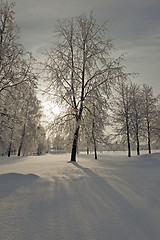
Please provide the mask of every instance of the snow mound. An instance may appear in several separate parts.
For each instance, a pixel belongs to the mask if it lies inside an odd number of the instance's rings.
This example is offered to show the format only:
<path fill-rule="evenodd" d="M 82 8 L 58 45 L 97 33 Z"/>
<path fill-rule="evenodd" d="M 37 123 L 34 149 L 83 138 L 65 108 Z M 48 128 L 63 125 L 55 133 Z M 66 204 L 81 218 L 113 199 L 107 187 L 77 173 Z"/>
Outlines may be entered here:
<path fill-rule="evenodd" d="M 33 181 L 37 180 L 38 178 L 39 177 L 33 174 L 26 174 L 28 175 L 13 173 L 7 173 L 9 174 L 4 174 L 0 175 L 0 198 L 3 197 L 7 196 L 11 194 L 19 188 L 23 186 L 27 186 L 33 183 Z"/>
<path fill-rule="evenodd" d="M 134 161 L 132 161 L 133 166 L 137 167 L 146 168 L 160 168 L 160 153 L 154 153 L 150 154 L 144 154 L 134 158 L 133 157 Z"/>

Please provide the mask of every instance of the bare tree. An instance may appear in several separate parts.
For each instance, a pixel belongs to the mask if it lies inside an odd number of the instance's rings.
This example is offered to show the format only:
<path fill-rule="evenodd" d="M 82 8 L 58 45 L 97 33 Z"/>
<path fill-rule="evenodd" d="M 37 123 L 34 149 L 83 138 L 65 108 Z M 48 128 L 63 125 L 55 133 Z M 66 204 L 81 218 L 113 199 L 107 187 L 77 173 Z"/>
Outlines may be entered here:
<path fill-rule="evenodd" d="M 96 93 L 99 100 L 103 94 L 107 97 L 106 93 L 108 93 L 111 86 L 118 76 L 122 74 L 122 67 L 120 67 L 120 63 L 124 56 L 121 56 L 116 59 L 111 58 L 111 54 L 114 49 L 112 41 L 106 38 L 106 22 L 102 25 L 98 25 L 92 13 L 88 16 L 84 13 L 75 18 L 67 20 L 58 21 L 56 28 L 57 37 L 52 49 L 47 53 L 48 60 L 45 67 L 48 69 L 48 87 L 46 91 L 60 104 L 63 105 L 64 110 L 63 119 L 68 122 L 68 119 L 73 122 L 72 127 L 73 136 L 71 154 L 71 161 L 76 161 L 76 157 L 78 138 L 84 110 L 87 105 L 88 99 Z"/>
<path fill-rule="evenodd" d="M 153 91 L 152 87 L 149 86 L 145 84 L 143 84 L 142 89 L 142 103 L 141 101 L 143 108 L 143 112 L 142 112 L 144 119 L 144 127 L 145 125 L 144 132 L 145 132 L 147 136 L 147 140 L 148 148 L 149 153 L 151 153 L 151 138 L 153 130 L 154 121 L 155 121 L 157 115 L 158 105 L 158 97 L 156 97 L 153 95 Z"/>
<path fill-rule="evenodd" d="M 140 138 L 142 135 L 143 118 L 142 101 L 142 97 L 140 89 L 140 86 L 136 84 L 132 83 L 131 84 L 131 106 L 132 110 L 131 115 L 132 128 L 132 132 L 133 140 L 135 140 L 136 141 L 137 155 L 140 155 Z"/>
<path fill-rule="evenodd" d="M 123 139 L 124 142 L 127 142 L 128 153 L 128 157 L 131 157 L 131 138 L 132 134 L 131 129 L 131 113 L 132 109 L 131 102 L 131 85 L 123 79 L 118 81 L 118 84 L 115 89 L 116 89 L 115 94 L 114 92 L 114 97 L 111 109 L 111 119 L 110 117 L 111 125 L 116 133 L 115 135 L 122 139 Z"/>
<path fill-rule="evenodd" d="M 11 1 L 10 4 L 8 1 L 0 0 L 0 100 L 2 105 L 6 95 L 6 92 L 12 94 L 12 89 L 26 82 L 30 85 L 36 86 L 37 79 L 37 75 L 33 71 L 35 61 L 30 53 L 25 53 L 23 46 L 19 42 L 19 37 L 20 37 L 18 25 L 15 23 L 14 18 L 15 13 L 14 11 L 15 3 Z M 2 110 L 0 106 L 0 114 L 6 114 Z"/>
<path fill-rule="evenodd" d="M 157 113 L 155 118 L 154 119 L 152 127 L 152 136 L 154 143 L 155 148 L 158 148 L 159 150 L 160 146 L 160 120 L 159 122 L 160 116 L 160 104 L 157 109 Z"/>
<path fill-rule="evenodd" d="M 0 3 L 0 93 L 5 90 L 7 90 L 10 86 L 14 86 L 18 83 L 14 73 L 18 70 L 18 64 L 20 59 L 23 52 L 23 48 L 21 44 L 18 43 L 19 35 L 19 28 L 14 21 L 14 13 L 13 9 L 15 4 L 14 3 L 14 2 L 9 3 L 6 1 L 1 0 Z"/>
<path fill-rule="evenodd" d="M 101 98 L 99 98 L 99 94 L 96 93 L 99 91 L 95 91 L 93 95 L 89 98 L 87 99 L 86 104 L 83 111 L 82 124 L 81 131 L 82 139 L 87 146 L 88 152 L 89 154 L 89 146 L 90 148 L 93 146 L 95 158 L 96 159 L 98 158 L 97 153 L 99 143 L 100 144 L 104 144 L 105 134 L 104 135 L 106 123 L 107 116 L 108 102 L 105 95 L 105 98 L 102 93 Z"/>
<path fill-rule="evenodd" d="M 32 138 L 36 138 L 36 131 L 34 131 L 34 127 L 36 129 L 39 124 L 41 116 L 40 107 L 40 103 L 37 99 L 34 89 L 28 89 L 28 92 L 23 90 L 22 90 L 21 94 L 21 98 L 19 98 L 19 100 L 21 103 L 21 109 L 18 110 L 21 112 L 21 127 L 19 132 L 19 136 L 20 140 L 19 141 L 18 152 L 18 156 L 22 155 L 21 154 L 21 150 L 23 149 L 24 142 L 26 137 L 26 135 L 30 135 L 34 137 Z"/>

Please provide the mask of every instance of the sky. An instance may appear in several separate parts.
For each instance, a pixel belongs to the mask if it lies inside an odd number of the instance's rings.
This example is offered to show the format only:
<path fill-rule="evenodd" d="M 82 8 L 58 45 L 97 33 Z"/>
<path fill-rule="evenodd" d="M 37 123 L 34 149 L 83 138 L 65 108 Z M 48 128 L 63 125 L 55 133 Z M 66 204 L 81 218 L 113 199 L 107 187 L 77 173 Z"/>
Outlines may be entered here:
<path fill-rule="evenodd" d="M 106 21 L 108 22 L 108 37 L 113 39 L 114 44 L 119 53 L 127 53 L 125 64 L 128 72 L 138 73 L 138 76 L 133 80 L 137 83 L 145 83 L 152 86 L 155 94 L 160 94 L 160 0 L 15 0 L 16 4 L 15 11 L 16 23 L 20 26 L 21 32 L 21 41 L 27 51 L 31 51 L 36 58 L 41 61 L 43 58 L 42 52 L 46 49 L 50 48 L 53 41 L 54 33 L 54 26 L 57 19 L 73 17 L 78 15 L 83 12 L 88 13 L 93 10 L 98 23 L 101 24 Z"/>

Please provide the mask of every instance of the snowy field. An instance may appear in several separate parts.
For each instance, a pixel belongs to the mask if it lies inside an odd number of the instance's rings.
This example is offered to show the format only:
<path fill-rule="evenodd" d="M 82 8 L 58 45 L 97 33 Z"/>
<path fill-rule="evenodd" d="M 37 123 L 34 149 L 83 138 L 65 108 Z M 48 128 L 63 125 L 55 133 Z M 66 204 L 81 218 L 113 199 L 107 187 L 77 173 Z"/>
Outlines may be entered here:
<path fill-rule="evenodd" d="M 69 162 L 70 154 L 36 156 L 28 157 L 13 157 L 9 158 L 5 157 L 0 157 L 0 240 L 160 240 L 160 153 L 154 153 L 150 155 L 145 154 L 138 157 L 127 158 L 125 153 L 104 153 L 100 155 L 98 160 L 94 160 L 92 155 L 79 154 L 78 161 L 74 164 Z"/>

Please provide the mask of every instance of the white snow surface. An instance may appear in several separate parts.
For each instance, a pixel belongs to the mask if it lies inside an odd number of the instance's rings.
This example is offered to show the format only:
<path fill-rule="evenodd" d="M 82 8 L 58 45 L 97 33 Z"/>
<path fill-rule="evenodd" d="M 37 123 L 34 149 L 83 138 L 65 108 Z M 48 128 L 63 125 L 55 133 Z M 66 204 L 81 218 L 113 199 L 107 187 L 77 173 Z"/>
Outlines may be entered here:
<path fill-rule="evenodd" d="M 127 153 L 108 153 L 106 152 L 99 155 L 99 160 L 94 160 L 92 155 L 80 154 L 77 159 L 77 163 L 73 163 L 69 162 L 70 154 L 50 154 L 41 156 L 21 157 L 0 157 L 0 240 L 160 240 L 160 153 L 146 154 L 129 158 L 124 155 Z"/>

